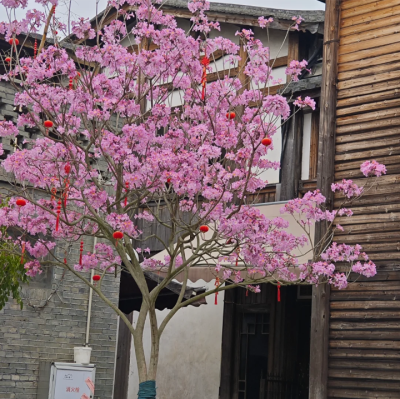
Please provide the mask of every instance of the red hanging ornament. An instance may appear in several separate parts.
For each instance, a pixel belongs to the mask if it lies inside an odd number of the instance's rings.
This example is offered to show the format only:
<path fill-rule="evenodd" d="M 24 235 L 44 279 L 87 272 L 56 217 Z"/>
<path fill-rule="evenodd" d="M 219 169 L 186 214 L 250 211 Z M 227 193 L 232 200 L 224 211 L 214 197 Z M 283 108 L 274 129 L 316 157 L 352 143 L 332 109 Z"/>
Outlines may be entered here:
<path fill-rule="evenodd" d="M 127 200 L 129 189 L 129 182 L 127 182 L 125 183 L 126 189 L 126 194 L 124 204 L 125 208 L 127 205 Z"/>
<path fill-rule="evenodd" d="M 71 171 L 71 167 L 70 164 L 66 164 L 64 167 L 65 172 L 68 176 Z"/>
<path fill-rule="evenodd" d="M 6 57 L 5 60 L 6 63 L 11 63 L 11 58 L 10 57 Z"/>
<path fill-rule="evenodd" d="M 16 205 L 20 207 L 22 207 L 26 205 L 27 203 L 25 199 L 19 198 L 21 199 L 17 199 L 16 201 Z"/>
<path fill-rule="evenodd" d="M 249 291 L 250 290 L 246 289 L 246 297 L 248 297 Z"/>
<path fill-rule="evenodd" d="M 11 38 L 10 40 L 9 38 L 9 44 L 12 45 L 19 45 L 19 40 L 15 38 L 16 39 Z"/>
<path fill-rule="evenodd" d="M 235 118 L 236 116 L 235 112 L 229 112 L 226 114 L 226 118 L 231 120 Z"/>
<path fill-rule="evenodd" d="M 204 102 L 205 98 L 206 89 L 207 79 L 207 67 L 210 63 L 210 61 L 209 59 L 206 55 L 202 58 L 201 63 L 203 66 L 203 72 L 201 81 L 202 87 L 202 93 L 201 98 Z"/>
<path fill-rule="evenodd" d="M 240 252 L 240 248 L 239 246 L 236 250 L 237 255 L 236 258 L 236 267 L 238 267 L 238 264 Z"/>
<path fill-rule="evenodd" d="M 215 284 L 216 288 L 219 288 L 220 282 L 220 280 L 218 276 L 216 278 Z M 215 305 L 219 304 L 218 303 L 218 296 L 219 292 L 217 292 L 219 291 L 215 292 Z"/>
<path fill-rule="evenodd" d="M 281 302 L 281 286 L 279 282 L 278 281 L 277 288 L 277 301 L 280 302 Z"/>
<path fill-rule="evenodd" d="M 83 247 L 84 244 L 83 241 L 81 241 L 80 246 L 80 252 L 79 265 L 82 265 L 82 261 Z"/>
<path fill-rule="evenodd" d="M 97 281 L 96 282 L 100 280 L 101 278 L 101 276 L 99 275 L 93 275 L 93 281 Z"/>
<path fill-rule="evenodd" d="M 36 59 L 37 53 L 37 39 L 35 39 L 34 46 L 34 59 Z"/>
<path fill-rule="evenodd" d="M 22 243 L 21 252 L 21 258 L 20 263 L 23 264 L 24 262 L 25 244 L 26 246 L 25 242 Z"/>
<path fill-rule="evenodd" d="M 116 231 L 113 233 L 113 237 L 117 242 L 118 240 L 123 238 L 123 233 L 119 231 Z"/>
<path fill-rule="evenodd" d="M 59 224 L 61 209 L 61 202 L 59 199 L 57 207 L 57 212 L 56 227 L 56 231 L 60 230 L 59 229 Z"/>
<path fill-rule="evenodd" d="M 272 142 L 273 141 L 269 138 L 267 137 L 265 138 L 261 141 L 262 145 L 267 146 L 269 146 Z"/>
<path fill-rule="evenodd" d="M 209 227 L 205 225 L 201 225 L 203 226 L 200 226 L 199 230 L 201 231 L 199 232 L 205 233 L 209 231 Z"/>
<path fill-rule="evenodd" d="M 72 76 L 69 80 L 69 89 L 72 90 L 73 88 L 73 80 Z"/>
<path fill-rule="evenodd" d="M 51 197 L 51 201 L 54 201 L 56 197 L 57 191 L 57 190 L 54 186 L 51 190 L 52 195 Z"/>
<path fill-rule="evenodd" d="M 46 130 L 45 129 L 45 134 L 48 135 L 48 129 L 53 127 L 53 122 L 49 120 L 45 120 L 47 121 L 44 121 L 44 126 Z"/>

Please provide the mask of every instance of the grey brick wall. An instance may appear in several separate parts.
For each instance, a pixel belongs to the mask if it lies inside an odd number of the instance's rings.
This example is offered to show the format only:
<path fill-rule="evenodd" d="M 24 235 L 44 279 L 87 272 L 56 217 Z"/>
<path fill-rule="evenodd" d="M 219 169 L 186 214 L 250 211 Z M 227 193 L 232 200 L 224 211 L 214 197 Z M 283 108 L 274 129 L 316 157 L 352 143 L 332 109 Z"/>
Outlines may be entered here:
<path fill-rule="evenodd" d="M 11 299 L 0 313 L 0 399 L 36 399 L 39 374 L 39 363 L 44 361 L 73 362 L 73 346 L 82 346 L 85 342 L 86 325 L 89 290 L 87 286 L 71 273 L 66 272 L 64 277 L 62 268 L 52 268 L 46 277 L 23 288 L 23 293 L 25 305 L 23 311 Z M 97 365 L 96 374 L 95 399 L 112 399 L 112 394 L 117 331 L 117 316 L 94 292 L 93 299 L 90 336 L 90 346 L 93 348 L 91 362 Z M 11 117 L 16 121 L 17 114 L 13 112 L 13 89 L 6 83 L 0 81 L 0 120 Z M 108 298 L 117 304 L 119 293 L 119 279 L 110 274 L 104 281 L 102 287 Z M 79 242 L 68 255 L 68 261 L 78 260 Z M 92 242 L 85 241 L 84 251 L 92 251 Z M 13 150 L 4 140 L 3 148 Z M 22 136 L 29 137 L 29 132 L 21 131 Z M 41 307 L 46 304 L 42 309 L 36 309 L 30 305 Z M 57 292 L 47 301 L 57 287 Z"/>

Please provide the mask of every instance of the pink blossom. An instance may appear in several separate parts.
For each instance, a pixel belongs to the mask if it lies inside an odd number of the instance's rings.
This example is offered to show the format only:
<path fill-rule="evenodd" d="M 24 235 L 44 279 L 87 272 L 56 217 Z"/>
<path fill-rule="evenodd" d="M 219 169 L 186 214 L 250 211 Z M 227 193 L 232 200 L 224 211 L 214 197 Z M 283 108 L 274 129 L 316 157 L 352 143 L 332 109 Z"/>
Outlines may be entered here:
<path fill-rule="evenodd" d="M 367 177 L 371 175 L 380 176 L 383 174 L 386 174 L 386 169 L 385 165 L 381 164 L 374 160 L 370 161 L 366 161 L 361 165 L 360 169 L 363 174 Z"/>

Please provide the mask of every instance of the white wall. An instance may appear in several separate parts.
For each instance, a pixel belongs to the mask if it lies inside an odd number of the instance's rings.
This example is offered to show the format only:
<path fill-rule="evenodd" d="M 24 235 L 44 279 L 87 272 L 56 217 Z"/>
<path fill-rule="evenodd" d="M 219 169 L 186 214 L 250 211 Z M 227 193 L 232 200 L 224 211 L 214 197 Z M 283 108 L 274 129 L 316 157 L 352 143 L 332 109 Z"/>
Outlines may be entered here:
<path fill-rule="evenodd" d="M 207 305 L 202 305 L 198 307 L 189 306 L 179 311 L 171 320 L 167 326 L 161 339 L 160 350 L 160 357 L 157 381 L 157 399 L 218 399 L 220 379 L 221 350 L 223 311 L 223 293 L 218 294 L 218 305 L 214 304 L 214 295 L 207 297 Z M 128 394 L 129 399 L 137 398 L 138 386 L 137 371 L 134 348 L 132 348 Z M 146 354 L 150 353 L 150 331 L 149 326 L 147 322 L 144 335 Z M 200 280 L 195 283 L 189 283 L 193 286 L 206 286 L 210 289 L 214 288 L 215 280 L 208 283 Z M 170 310 L 157 311 L 159 325 Z M 137 318 L 137 312 L 134 312 L 134 324 Z"/>

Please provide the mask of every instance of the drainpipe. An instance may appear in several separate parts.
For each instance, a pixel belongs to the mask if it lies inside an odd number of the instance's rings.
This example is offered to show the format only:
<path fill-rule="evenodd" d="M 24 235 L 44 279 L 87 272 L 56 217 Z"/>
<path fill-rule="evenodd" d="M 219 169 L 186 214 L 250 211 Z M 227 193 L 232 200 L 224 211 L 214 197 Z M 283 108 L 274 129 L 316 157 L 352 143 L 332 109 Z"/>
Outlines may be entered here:
<path fill-rule="evenodd" d="M 89 346 L 89 339 L 90 327 L 91 313 L 92 307 L 93 289 L 91 288 L 90 287 L 89 296 L 88 306 L 87 317 L 86 336 L 85 341 L 85 346 Z M 95 254 L 95 247 L 97 243 L 97 237 L 94 237 L 93 248 L 93 254 Z M 90 282 L 93 283 L 94 270 L 92 268 L 91 271 Z"/>

